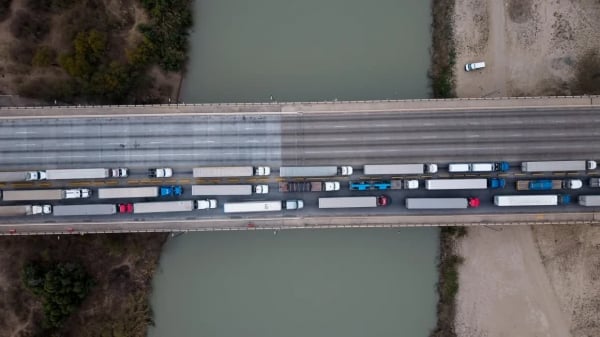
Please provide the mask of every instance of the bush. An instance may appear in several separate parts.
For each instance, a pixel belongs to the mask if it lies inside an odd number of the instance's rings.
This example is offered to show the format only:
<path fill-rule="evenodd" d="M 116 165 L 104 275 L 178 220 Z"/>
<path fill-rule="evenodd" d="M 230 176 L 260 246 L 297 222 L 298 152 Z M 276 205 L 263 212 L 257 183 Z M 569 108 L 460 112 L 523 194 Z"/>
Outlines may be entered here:
<path fill-rule="evenodd" d="M 25 266 L 23 272 L 23 280 L 25 287 L 29 289 L 34 294 L 42 299 L 44 315 L 44 325 L 49 328 L 59 328 L 67 317 L 81 304 L 89 292 L 93 285 L 94 281 L 79 263 L 58 263 L 49 267 L 45 267 L 40 264 L 34 263 L 30 263 Z"/>
<path fill-rule="evenodd" d="M 11 12 L 10 8 L 11 6 L 12 0 L 0 0 L 0 22 L 4 21 L 6 19 L 10 16 Z"/>
<path fill-rule="evenodd" d="M 13 36 L 19 39 L 23 39 L 35 42 L 41 41 L 49 32 L 50 27 L 46 17 L 38 15 L 33 15 L 28 12 L 23 10 L 19 10 L 10 24 L 10 30 Z"/>
<path fill-rule="evenodd" d="M 26 41 L 19 41 L 10 47 L 9 54 L 10 58 L 13 62 L 25 65 L 32 65 L 32 60 L 35 54 L 35 49 L 34 44 Z"/>
<path fill-rule="evenodd" d="M 40 46 L 36 51 L 33 57 L 32 61 L 32 65 L 36 67 L 47 67 L 51 65 L 55 62 L 56 58 L 56 52 L 51 47 L 47 46 Z"/>

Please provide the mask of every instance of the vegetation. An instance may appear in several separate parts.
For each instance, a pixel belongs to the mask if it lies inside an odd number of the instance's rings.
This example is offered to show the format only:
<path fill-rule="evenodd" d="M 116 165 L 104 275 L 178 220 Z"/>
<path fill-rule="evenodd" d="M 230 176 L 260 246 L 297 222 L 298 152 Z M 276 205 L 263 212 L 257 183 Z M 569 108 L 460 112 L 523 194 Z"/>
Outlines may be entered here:
<path fill-rule="evenodd" d="M 0 0 L 0 22 L 1 22 L 8 18 L 10 14 L 10 8 L 12 1 L 13 0 Z"/>
<path fill-rule="evenodd" d="M 77 263 L 70 262 L 68 263 L 58 263 L 47 267 L 37 263 L 30 263 L 26 265 L 23 271 L 23 280 L 25 287 L 32 291 L 35 295 L 41 298 L 43 303 L 44 317 L 44 324 L 46 328 L 55 329 L 61 327 L 65 319 L 70 316 L 85 299 L 94 283 L 94 281 L 81 265 Z"/>
<path fill-rule="evenodd" d="M 456 60 L 456 54 L 453 36 L 453 17 L 455 0 L 434 0 L 432 3 L 432 39 L 431 62 L 431 67 L 428 74 L 431 82 L 432 94 L 434 98 L 450 98 L 455 97 L 454 68 Z"/>
<path fill-rule="evenodd" d="M 148 24 L 139 25 L 139 29 L 147 39 L 145 48 L 151 53 L 144 54 L 148 57 L 152 56 L 155 61 L 166 71 L 182 71 L 187 59 L 187 52 L 188 48 L 187 41 L 188 31 L 192 25 L 192 17 L 189 0 L 141 0 L 142 6 L 146 9 L 152 21 Z"/>
<path fill-rule="evenodd" d="M 576 71 L 573 89 L 573 94 L 578 95 L 600 95 L 600 53 L 594 49 L 584 54 L 578 61 L 576 65 Z"/>
<path fill-rule="evenodd" d="M 437 315 L 437 323 L 435 329 L 430 333 L 430 337 L 456 337 L 456 333 L 454 327 L 455 313 L 455 298 L 458 292 L 459 287 L 458 278 L 458 267 L 463 263 L 464 259 L 454 253 L 454 242 L 459 238 L 467 235 L 467 231 L 465 227 L 458 227 L 443 227 L 440 236 L 440 254 L 438 266 L 439 280 L 437 287 L 438 294 Z"/>
<path fill-rule="evenodd" d="M 37 48 L 37 49 L 33 57 L 31 62 L 34 67 L 47 67 L 54 64 L 56 60 L 56 54 L 55 50 L 48 46 L 41 46 Z"/>

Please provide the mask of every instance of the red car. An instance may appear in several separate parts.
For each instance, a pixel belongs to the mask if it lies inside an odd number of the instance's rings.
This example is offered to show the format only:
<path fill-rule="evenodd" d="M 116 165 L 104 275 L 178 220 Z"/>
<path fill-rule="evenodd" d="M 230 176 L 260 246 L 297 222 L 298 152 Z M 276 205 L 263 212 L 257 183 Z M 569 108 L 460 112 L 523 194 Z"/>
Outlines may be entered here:
<path fill-rule="evenodd" d="M 133 213 L 133 204 L 131 203 L 120 203 L 122 204 L 117 204 L 117 209 L 118 213 Z"/>

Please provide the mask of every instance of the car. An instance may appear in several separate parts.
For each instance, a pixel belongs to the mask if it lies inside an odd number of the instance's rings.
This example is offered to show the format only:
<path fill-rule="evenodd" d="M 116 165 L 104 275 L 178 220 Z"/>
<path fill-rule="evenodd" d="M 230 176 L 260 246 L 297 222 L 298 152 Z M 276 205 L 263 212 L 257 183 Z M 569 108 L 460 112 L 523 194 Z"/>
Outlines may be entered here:
<path fill-rule="evenodd" d="M 258 166 L 255 171 L 255 175 L 260 176 L 269 176 L 271 172 L 270 167 L 266 166 Z"/>
<path fill-rule="evenodd" d="M 200 209 L 198 210 L 205 209 L 213 209 L 217 207 L 217 200 L 215 199 L 207 199 L 205 200 L 197 200 L 196 203 L 196 209 Z"/>
<path fill-rule="evenodd" d="M 377 196 L 376 200 L 377 204 L 377 206 L 382 207 L 384 207 L 390 204 L 391 202 L 390 198 L 388 196 L 382 195 L 381 196 Z"/>
<path fill-rule="evenodd" d="M 485 68 L 485 62 L 481 61 L 481 62 L 468 63 L 465 65 L 465 69 L 467 72 L 470 71 L 481 69 Z"/>
<path fill-rule="evenodd" d="M 389 181 L 376 181 L 371 183 L 371 188 L 373 188 L 379 190 L 387 190 L 391 188 L 391 182 Z"/>
<path fill-rule="evenodd" d="M 153 168 L 149 169 L 149 176 L 152 177 L 161 178 L 165 178 L 172 177 L 173 173 L 173 172 L 172 168 Z"/>
<path fill-rule="evenodd" d="M 160 186 L 159 191 L 159 193 L 161 197 L 180 196 L 183 194 L 183 189 L 181 185 L 175 185 L 173 186 Z"/>
<path fill-rule="evenodd" d="M 111 177 L 127 177 L 128 175 L 128 169 L 126 168 L 113 168 L 115 169 L 111 169 Z"/>
<path fill-rule="evenodd" d="M 131 203 L 120 203 L 118 204 L 117 205 L 117 212 L 120 213 L 133 213 L 133 204 Z"/>
<path fill-rule="evenodd" d="M 267 194 L 269 193 L 269 189 L 268 185 L 256 185 L 254 189 L 254 192 L 257 194 Z"/>
<path fill-rule="evenodd" d="M 370 182 L 362 181 L 360 182 L 349 182 L 349 188 L 350 190 L 354 190 L 363 191 L 368 190 L 371 188 L 371 184 Z"/>

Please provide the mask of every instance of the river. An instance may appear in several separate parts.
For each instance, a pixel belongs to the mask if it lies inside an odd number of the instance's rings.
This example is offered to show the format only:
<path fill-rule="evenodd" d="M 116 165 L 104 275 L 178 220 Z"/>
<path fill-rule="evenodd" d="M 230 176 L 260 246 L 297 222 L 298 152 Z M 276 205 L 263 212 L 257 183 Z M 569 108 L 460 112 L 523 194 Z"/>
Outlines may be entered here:
<path fill-rule="evenodd" d="M 427 70 L 429 65 L 430 27 L 430 2 L 418 0 L 312 0 L 292 1 L 270 0 L 194 0 L 194 27 L 190 37 L 191 49 L 188 70 L 180 98 L 186 103 L 227 102 L 302 101 L 426 98 L 428 94 Z"/>
<path fill-rule="evenodd" d="M 377 336 L 385 337 L 420 336 L 426 337 L 435 324 L 435 304 L 436 262 L 439 232 L 437 228 L 401 229 L 290 230 L 275 232 L 269 231 L 213 232 L 183 234 L 168 241 L 161 256 L 160 267 L 154 279 L 154 291 L 152 305 L 155 317 L 155 327 L 150 328 L 149 337 L 178 336 L 243 337 L 354 337 Z"/>

